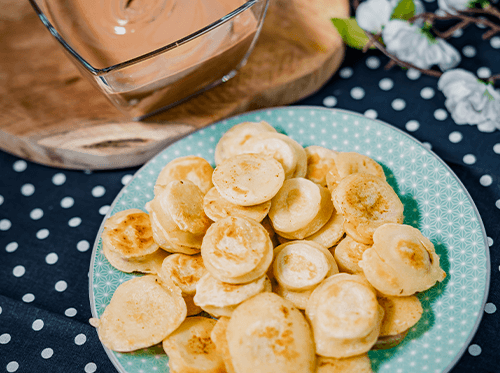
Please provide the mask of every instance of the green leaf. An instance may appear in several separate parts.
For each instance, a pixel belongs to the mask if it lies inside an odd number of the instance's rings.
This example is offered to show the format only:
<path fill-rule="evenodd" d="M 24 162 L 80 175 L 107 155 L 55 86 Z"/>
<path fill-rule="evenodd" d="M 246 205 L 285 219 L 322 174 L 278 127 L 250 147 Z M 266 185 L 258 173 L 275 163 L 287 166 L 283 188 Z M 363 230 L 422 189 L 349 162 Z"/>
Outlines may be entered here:
<path fill-rule="evenodd" d="M 391 14 L 391 19 L 395 19 L 408 20 L 412 18 L 415 14 L 415 5 L 413 0 L 400 0 L 397 5 L 394 9 L 392 15 Z"/>
<path fill-rule="evenodd" d="M 352 17 L 347 19 L 333 18 L 331 20 L 333 24 L 336 28 L 341 36 L 344 42 L 349 46 L 354 48 L 361 49 L 366 45 L 369 39 L 362 28 L 356 22 L 355 18 Z"/>

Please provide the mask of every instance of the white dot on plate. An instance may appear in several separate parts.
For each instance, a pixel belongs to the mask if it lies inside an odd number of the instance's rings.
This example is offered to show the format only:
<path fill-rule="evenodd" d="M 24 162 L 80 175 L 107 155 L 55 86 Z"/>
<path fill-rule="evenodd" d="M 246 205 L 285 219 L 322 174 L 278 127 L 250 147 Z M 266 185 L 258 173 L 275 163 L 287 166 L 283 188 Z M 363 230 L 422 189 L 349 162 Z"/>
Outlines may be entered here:
<path fill-rule="evenodd" d="M 17 371 L 19 367 L 19 365 L 16 361 L 12 361 L 8 363 L 6 367 L 7 372 L 12 373 Z"/>
<path fill-rule="evenodd" d="M 14 171 L 18 172 L 22 172 L 26 170 L 27 166 L 27 164 L 26 162 L 22 160 L 17 160 L 19 161 L 14 162 L 13 167 Z"/>
<path fill-rule="evenodd" d="M 353 74 L 353 69 L 349 67 L 344 67 L 346 68 L 342 68 L 339 73 L 340 77 L 345 79 L 350 78 Z"/>
<path fill-rule="evenodd" d="M 102 186 L 97 186 L 93 188 L 91 194 L 96 198 L 102 197 L 105 193 L 105 188 Z"/>
<path fill-rule="evenodd" d="M 491 176 L 486 174 L 481 177 L 479 181 L 481 185 L 486 187 L 491 185 L 493 181 L 492 177 Z"/>
<path fill-rule="evenodd" d="M 53 355 L 53 350 L 50 348 L 45 348 L 41 353 L 42 358 L 47 359 L 51 358 Z"/>
<path fill-rule="evenodd" d="M 32 329 L 35 331 L 39 331 L 44 327 L 44 323 L 43 320 L 39 319 L 36 319 L 32 324 Z"/>
<path fill-rule="evenodd" d="M 85 371 L 85 373 L 92 373 L 96 372 L 97 368 L 96 364 L 92 362 L 86 365 L 84 369 Z"/>
<path fill-rule="evenodd" d="M 46 239 L 49 235 L 49 230 L 44 228 L 45 229 L 41 229 L 36 233 L 36 237 L 41 240 Z"/>
<path fill-rule="evenodd" d="M 5 248 L 7 252 L 11 253 L 17 250 L 18 248 L 18 243 L 16 242 L 12 242 L 8 244 L 7 244 Z"/>
<path fill-rule="evenodd" d="M 493 150 L 496 154 L 500 154 L 500 143 L 498 143 L 493 146 Z"/>
<path fill-rule="evenodd" d="M 80 217 L 73 217 L 68 221 L 68 225 L 71 227 L 77 227 L 81 224 L 82 220 Z"/>
<path fill-rule="evenodd" d="M 490 45 L 495 49 L 500 49 L 500 37 L 496 36 L 490 39 Z"/>
<path fill-rule="evenodd" d="M 377 111 L 376 111 L 372 109 L 369 109 L 365 111 L 364 115 L 369 118 L 372 119 L 376 119 L 378 115 Z"/>
<path fill-rule="evenodd" d="M 11 338 L 10 334 L 6 333 L 5 333 L 1 335 L 0 336 L 0 344 L 6 344 L 10 342 Z"/>
<path fill-rule="evenodd" d="M 470 45 L 463 47 L 462 54 L 466 57 L 471 58 L 475 56 L 476 56 L 476 51 L 475 47 L 474 47 Z"/>
<path fill-rule="evenodd" d="M 55 264 L 58 260 L 58 255 L 55 253 L 51 253 L 47 255 L 45 259 L 47 264 L 51 265 Z"/>
<path fill-rule="evenodd" d="M 86 342 L 87 338 L 85 334 L 79 334 L 75 337 L 74 341 L 76 345 L 82 345 Z"/>
<path fill-rule="evenodd" d="M 408 131 L 413 132 L 419 129 L 420 125 L 418 121 L 414 120 L 411 120 L 407 122 L 405 126 Z"/>
<path fill-rule="evenodd" d="M 122 176 L 121 183 L 124 185 L 126 185 L 132 180 L 133 176 L 134 175 L 129 174 Z"/>
<path fill-rule="evenodd" d="M 462 133 L 458 131 L 454 131 L 449 134 L 449 141 L 453 143 L 457 143 L 461 141 L 463 137 Z"/>
<path fill-rule="evenodd" d="M 421 90 L 420 94 L 423 99 L 430 99 L 434 97 L 435 96 L 435 92 L 433 88 L 429 87 L 426 87 Z"/>
<path fill-rule="evenodd" d="M 103 205 L 105 206 L 101 206 L 99 210 L 99 214 L 102 215 L 106 215 L 110 208 L 110 206 L 108 205 Z"/>
<path fill-rule="evenodd" d="M 81 252 L 86 252 L 90 247 L 90 246 L 89 242 L 85 240 L 82 240 L 77 243 L 77 250 Z"/>
<path fill-rule="evenodd" d="M 491 237 L 487 237 L 488 245 L 490 247 L 492 246 L 494 242 L 492 238 Z"/>
<path fill-rule="evenodd" d="M 14 267 L 13 271 L 13 275 L 16 277 L 22 277 L 25 273 L 25 267 L 21 265 L 17 265 L 19 266 Z"/>
<path fill-rule="evenodd" d="M 463 34 L 463 30 L 461 29 L 457 29 L 452 35 L 453 37 L 458 38 L 462 36 Z"/>
<path fill-rule="evenodd" d="M 463 162 L 470 165 L 475 163 L 476 161 L 476 157 L 472 154 L 468 154 L 463 157 Z"/>
<path fill-rule="evenodd" d="M 394 110 L 399 111 L 403 110 L 406 106 L 406 102 L 402 99 L 396 99 L 392 101 L 391 105 Z"/>
<path fill-rule="evenodd" d="M 495 202 L 495 206 L 499 209 L 500 209 L 500 199 Z M 499 268 L 500 270 L 500 267 Z"/>
<path fill-rule="evenodd" d="M 11 221 L 7 219 L 4 219 L 0 220 L 0 231 L 6 231 L 10 229 L 12 225 Z"/>
<path fill-rule="evenodd" d="M 477 75 L 479 78 L 486 79 L 490 77 L 491 75 L 491 71 L 489 68 L 485 67 L 482 67 L 477 70 Z"/>
<path fill-rule="evenodd" d="M 413 69 L 410 68 L 407 72 L 407 77 L 411 80 L 416 80 L 420 78 L 421 74 L 421 72 L 419 70 Z"/>
<path fill-rule="evenodd" d="M 393 80 L 389 78 L 384 78 L 380 80 L 379 84 L 379 88 L 385 91 L 391 90 L 393 88 L 394 84 Z"/>
<path fill-rule="evenodd" d="M 74 204 L 74 200 L 73 198 L 68 196 L 69 197 L 65 197 L 61 200 L 60 204 L 62 208 L 69 208 L 73 206 Z"/>
<path fill-rule="evenodd" d="M 371 56 L 366 59 L 366 64 L 368 68 L 372 69 L 376 69 L 380 66 L 380 62 L 379 58 L 375 57 L 376 56 Z"/>
<path fill-rule="evenodd" d="M 323 101 L 323 105 L 327 107 L 335 107 L 333 106 L 337 105 L 337 98 L 333 96 L 326 96 Z"/>
<path fill-rule="evenodd" d="M 4 198 L 1 194 L 0 196 L 0 204 L 1 206 L 4 202 Z"/>
<path fill-rule="evenodd" d="M 57 173 L 52 177 L 52 181 L 54 185 L 59 186 L 64 184 L 66 180 L 66 178 L 65 174 L 61 173 Z"/>
<path fill-rule="evenodd" d="M 63 280 L 59 280 L 55 285 L 55 290 L 59 292 L 62 292 L 66 290 L 67 288 L 67 283 Z"/>
<path fill-rule="evenodd" d="M 437 109 L 436 111 L 435 109 L 434 115 L 435 119 L 440 120 L 438 121 L 443 121 L 447 119 L 448 115 L 447 111 L 443 109 Z"/>
<path fill-rule="evenodd" d="M 68 317 L 73 317 L 77 314 L 77 310 L 74 308 L 69 308 L 65 310 L 65 315 Z"/>
<path fill-rule="evenodd" d="M 430 150 L 432 149 L 432 145 L 431 144 L 427 142 L 423 142 L 422 144 L 426 149 Z"/>
<path fill-rule="evenodd" d="M 487 303 L 484 309 L 486 313 L 491 314 L 495 313 L 497 309 L 496 305 L 492 303 Z"/>
<path fill-rule="evenodd" d="M 32 293 L 29 293 L 25 294 L 22 298 L 22 300 L 26 303 L 30 303 L 34 301 L 35 297 Z"/>
<path fill-rule="evenodd" d="M 34 220 L 38 220 L 42 218 L 44 214 L 42 209 L 38 208 L 34 208 L 30 213 L 30 218 Z"/>
<path fill-rule="evenodd" d="M 21 192 L 23 195 L 28 197 L 32 195 L 35 191 L 35 187 L 31 184 L 27 183 L 28 184 L 24 184 L 21 188 Z"/>
<path fill-rule="evenodd" d="M 363 88 L 359 87 L 354 87 L 350 92 L 352 98 L 356 100 L 360 100 L 365 97 L 365 92 Z"/>
<path fill-rule="evenodd" d="M 481 354 L 481 350 L 482 351 L 480 346 L 476 344 L 471 344 L 468 349 L 469 353 L 473 356 L 479 356 Z"/>

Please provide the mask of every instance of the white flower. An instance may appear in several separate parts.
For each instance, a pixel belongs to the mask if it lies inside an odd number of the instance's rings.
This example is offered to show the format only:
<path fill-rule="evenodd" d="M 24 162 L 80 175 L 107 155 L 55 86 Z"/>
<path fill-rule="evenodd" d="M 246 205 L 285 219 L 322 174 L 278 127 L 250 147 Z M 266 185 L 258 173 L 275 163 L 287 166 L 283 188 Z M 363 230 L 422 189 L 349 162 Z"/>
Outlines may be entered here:
<path fill-rule="evenodd" d="M 446 12 L 452 14 L 456 14 L 456 11 L 460 11 L 469 8 L 469 4 L 474 0 L 438 0 L 438 4 L 439 8 L 442 12 Z"/>
<path fill-rule="evenodd" d="M 442 71 L 455 67 L 460 63 L 461 59 L 459 52 L 444 40 L 439 38 L 432 40 L 417 25 L 413 25 L 401 20 L 390 20 L 383 30 L 382 35 L 387 51 L 401 60 L 412 64 L 423 69 L 428 69 L 434 65 L 438 65 Z"/>
<path fill-rule="evenodd" d="M 382 31 L 383 27 L 388 23 L 393 12 L 400 0 L 368 0 L 361 3 L 356 10 L 355 18 L 359 26 L 366 31 L 377 34 Z M 425 11 L 423 4 L 420 0 L 414 0 L 415 8 L 415 16 Z"/>
<path fill-rule="evenodd" d="M 438 82 L 438 88 L 442 91 L 446 98 L 445 105 L 456 124 L 463 125 L 463 124 L 478 125 L 478 129 L 483 132 L 492 132 L 496 129 L 500 129 L 500 92 L 496 90 L 490 85 L 481 82 L 471 73 L 461 69 L 454 69 L 446 72 L 441 76 Z"/>

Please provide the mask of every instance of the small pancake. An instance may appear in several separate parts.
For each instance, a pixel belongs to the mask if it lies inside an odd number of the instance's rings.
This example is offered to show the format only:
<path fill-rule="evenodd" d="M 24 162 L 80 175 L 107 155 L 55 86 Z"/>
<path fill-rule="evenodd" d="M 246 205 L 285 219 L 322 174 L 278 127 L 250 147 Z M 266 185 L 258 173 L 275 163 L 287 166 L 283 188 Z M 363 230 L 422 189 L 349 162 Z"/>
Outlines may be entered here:
<path fill-rule="evenodd" d="M 323 281 L 311 294 L 306 309 L 306 315 L 313 328 L 317 354 L 325 357 L 344 358 L 358 355 L 367 352 L 377 341 L 383 316 L 383 308 L 378 304 L 374 290 L 363 276 L 340 273 L 332 276 Z"/>
<path fill-rule="evenodd" d="M 332 199 L 336 209 L 339 212 L 345 217 L 345 223 L 344 227 L 348 234 L 354 229 L 359 236 L 367 241 L 362 243 L 367 243 L 372 239 L 374 231 L 380 226 L 387 223 L 402 223 L 404 218 L 403 214 L 404 207 L 399 198 L 392 188 L 385 180 L 367 173 L 356 173 L 343 178 L 332 194 Z M 351 224 L 353 226 L 349 230 L 347 224 Z"/>
<path fill-rule="evenodd" d="M 286 180 L 280 190 L 272 200 L 271 208 L 268 215 L 273 225 L 275 231 L 285 232 L 284 233 L 297 231 L 304 228 L 311 223 L 321 210 L 322 194 L 319 186 L 311 181 L 303 178 L 294 178 Z"/>
<path fill-rule="evenodd" d="M 329 358 L 320 356 L 318 356 L 317 363 L 317 368 L 316 373 L 373 373 L 371 367 L 371 363 L 368 354 L 364 353 L 364 354 L 342 359 Z"/>
<path fill-rule="evenodd" d="M 363 254 L 370 246 L 359 243 L 352 239 L 352 238 L 348 236 L 343 239 L 339 243 L 334 250 L 334 257 L 338 265 L 340 272 L 346 272 L 352 274 L 362 274 L 363 270 L 359 266 L 358 264 L 361 259 Z"/>
<path fill-rule="evenodd" d="M 439 258 L 435 251 L 433 244 L 417 229 L 407 225 L 399 224 L 386 224 L 377 229 L 373 237 L 374 241 L 373 246 L 365 251 L 359 265 L 363 270 L 367 279 L 377 290 L 386 295 L 399 296 L 407 296 L 427 290 L 436 283 L 444 280 L 446 273 L 441 269 Z"/>
<path fill-rule="evenodd" d="M 217 353 L 221 356 L 223 360 L 225 365 L 226 371 L 225 373 L 236 373 L 232 364 L 231 359 L 229 353 L 229 348 L 226 336 L 227 327 L 229 323 L 230 318 L 222 316 L 217 321 L 211 333 L 211 339 L 215 344 Z"/>
<path fill-rule="evenodd" d="M 203 208 L 206 214 L 211 220 L 216 221 L 229 216 L 239 216 L 255 220 L 255 221 L 260 222 L 265 218 L 271 206 L 271 201 L 267 201 L 261 204 L 250 206 L 242 206 L 231 203 L 222 197 L 215 187 L 208 191 L 203 200 Z"/>
<path fill-rule="evenodd" d="M 196 255 L 189 255 L 178 253 L 176 253 L 169 256 L 163 261 L 160 272 L 158 274 L 161 279 L 166 278 L 171 280 L 181 289 L 183 293 L 193 295 L 196 291 L 196 285 L 199 280 L 207 271 L 204 265 L 203 260 L 200 254 Z"/>
<path fill-rule="evenodd" d="M 245 145 L 246 142 L 254 136 L 264 132 L 277 132 L 275 128 L 265 121 L 259 122 L 243 122 L 234 126 L 224 133 L 218 142 L 215 149 L 215 161 L 218 166 L 223 161 L 237 154 L 241 154 L 241 147 Z"/>
<path fill-rule="evenodd" d="M 368 156 L 359 153 L 353 152 L 340 152 L 336 154 L 335 162 L 338 174 L 340 180 L 352 174 L 359 173 L 367 173 L 375 176 L 385 180 L 385 174 L 381 165 Z"/>
<path fill-rule="evenodd" d="M 162 345 L 169 358 L 169 369 L 171 373 L 187 373 L 191 372 L 202 373 L 220 373 L 224 372 L 224 363 L 222 357 L 217 353 L 215 345 L 210 337 L 217 320 L 199 316 L 194 316 L 186 319 L 179 327 L 163 341 Z"/>
<path fill-rule="evenodd" d="M 379 296 L 378 301 L 384 310 L 384 317 L 380 332 L 380 337 L 393 336 L 400 334 L 408 330 L 416 324 L 420 319 L 423 313 L 423 309 L 419 300 L 416 296 L 403 297 Z"/>
<path fill-rule="evenodd" d="M 330 149 L 315 145 L 305 147 L 305 151 L 307 156 L 307 173 L 305 177 L 310 180 L 324 187 L 327 187 L 326 176 L 328 171 L 335 168 L 335 158 L 336 152 Z"/>
<path fill-rule="evenodd" d="M 168 211 L 169 215 L 180 230 L 191 233 L 195 235 L 200 235 L 204 234 L 212 222 L 206 215 L 203 208 L 203 195 L 200 190 L 195 184 L 188 180 L 182 181 L 178 181 L 174 180 L 168 184 L 157 198 L 160 205 L 163 211 Z"/>
<path fill-rule="evenodd" d="M 194 234 L 190 232 L 181 230 L 172 218 L 168 210 L 162 207 L 161 201 L 164 197 L 163 191 L 152 200 L 145 205 L 149 213 L 153 232 L 153 236 L 156 242 L 166 251 L 177 252 L 188 254 L 194 254 L 199 252 L 204 234 Z"/>
<path fill-rule="evenodd" d="M 157 250 L 150 254 L 139 257 L 127 258 L 122 256 L 116 252 L 109 249 L 109 246 L 103 243 L 102 248 L 104 254 L 106 258 L 113 267 L 121 271 L 129 273 L 136 272 L 154 274 L 156 274 L 161 271 L 162 264 L 165 258 L 171 254 L 163 250 Z"/>
<path fill-rule="evenodd" d="M 302 241 L 294 241 L 278 246 L 274 251 L 273 270 L 274 276 L 280 285 L 290 290 L 297 291 L 302 291 L 311 289 L 318 285 L 326 276 L 331 269 L 331 265 L 326 256 L 323 252 L 312 245 L 306 244 Z"/>
<path fill-rule="evenodd" d="M 283 167 L 285 174 L 285 179 L 292 178 L 296 169 L 298 156 L 294 147 L 291 143 L 291 139 L 285 135 L 273 132 L 263 132 L 256 135 L 249 139 L 241 148 L 241 153 L 256 153 L 266 155 L 271 157 L 278 161 Z"/>
<path fill-rule="evenodd" d="M 331 217 L 334 211 L 333 203 L 332 202 L 330 193 L 327 188 L 322 187 L 318 185 L 320 192 L 321 199 L 319 211 L 309 224 L 302 228 L 292 232 L 285 232 L 278 230 L 276 230 L 280 235 L 286 238 L 291 239 L 303 239 L 312 235 L 316 233 L 320 230 L 327 224 Z"/>
<path fill-rule="evenodd" d="M 266 291 L 271 291 L 271 282 L 267 276 L 263 276 L 251 282 L 243 284 L 232 284 L 224 283 L 216 279 L 208 273 L 202 277 L 198 283 L 194 300 L 195 304 L 207 312 L 215 317 L 226 316 L 231 316 L 235 308 L 245 300 L 259 293 Z"/>
<path fill-rule="evenodd" d="M 252 220 L 239 217 L 227 217 L 216 222 L 209 228 L 203 240 L 201 251 L 205 266 L 212 276 L 223 282 L 236 284 L 250 282 L 264 275 L 268 269 L 272 261 L 273 253 L 273 246 L 268 233 L 262 225 Z"/>
<path fill-rule="evenodd" d="M 241 154 L 230 158 L 219 164 L 216 168 L 213 174 L 213 183 L 222 197 L 234 204 L 245 206 L 250 206 L 260 204 L 270 200 L 274 197 L 283 184 L 285 178 L 285 174 L 283 168 L 280 163 L 271 157 L 258 154 Z"/>
<path fill-rule="evenodd" d="M 342 339 L 351 339 L 364 337 L 374 329 L 378 316 L 378 305 L 375 292 L 371 286 L 360 276 L 346 274 L 342 273 L 330 277 L 321 283 L 312 293 L 306 310 L 308 318 L 312 321 L 315 334 L 320 330 L 325 334 L 333 338 Z M 316 324 L 319 328 L 314 328 Z"/>
<path fill-rule="evenodd" d="M 103 231 L 102 236 L 103 245 L 107 246 L 108 250 L 114 252 L 123 258 L 139 258 L 151 254 L 156 251 L 158 247 L 153 238 L 153 234 L 150 221 L 148 214 L 138 209 L 128 209 L 117 213 L 106 220 Z"/>
<path fill-rule="evenodd" d="M 290 303 L 274 293 L 265 292 L 248 299 L 235 309 L 229 321 L 226 334 L 231 360 L 236 372 L 241 373 L 311 373 L 315 372 L 315 359 L 314 344 L 310 327 L 301 312 Z"/>
<path fill-rule="evenodd" d="M 91 324 L 96 327 L 101 341 L 105 346 L 114 351 L 123 352 L 128 352 L 152 346 L 158 344 L 179 327 L 186 317 L 186 305 L 182 297 L 180 289 L 172 283 L 161 282 L 156 276 L 150 275 L 140 276 L 127 281 L 118 286 L 100 319 L 91 319 Z"/>
<path fill-rule="evenodd" d="M 213 187 L 212 180 L 213 167 L 204 159 L 197 156 L 186 156 L 177 158 L 168 163 L 161 171 L 157 178 L 154 190 L 155 195 L 161 191 L 161 187 L 167 185 L 172 181 L 188 180 L 198 186 L 203 194 L 207 193 L 210 188 Z"/>

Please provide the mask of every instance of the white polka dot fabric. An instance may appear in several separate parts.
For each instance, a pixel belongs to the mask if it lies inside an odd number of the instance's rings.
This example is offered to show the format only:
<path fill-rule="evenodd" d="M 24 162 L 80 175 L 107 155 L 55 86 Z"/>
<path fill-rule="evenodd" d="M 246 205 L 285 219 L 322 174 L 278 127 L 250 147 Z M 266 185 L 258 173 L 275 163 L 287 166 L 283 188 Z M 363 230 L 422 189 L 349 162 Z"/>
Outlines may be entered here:
<path fill-rule="evenodd" d="M 109 373 L 118 370 L 104 350 L 88 320 L 92 316 L 89 301 L 89 269 L 93 253 L 93 245 L 104 217 L 113 210 L 121 207 L 112 203 L 123 187 L 136 188 L 130 196 L 122 195 L 123 208 L 135 203 L 132 195 L 152 199 L 152 189 L 134 175 L 139 168 L 110 171 L 76 171 L 55 169 L 30 162 L 0 151 L 0 372 Z M 500 239 L 500 131 L 484 133 L 474 126 L 456 124 L 444 105 L 444 97 L 437 87 L 437 80 L 412 69 L 385 69 L 388 59 L 376 51 L 365 53 L 347 48 L 345 60 L 340 69 L 320 91 L 296 104 L 330 109 L 340 109 L 360 113 L 362 120 L 382 120 L 422 142 L 418 149 L 431 150 L 449 166 L 473 198 L 487 233 L 485 248 L 491 256 L 491 289 L 483 307 L 480 282 L 481 258 L 461 249 L 454 254 L 458 258 L 448 264 L 449 281 L 443 289 L 447 291 L 445 301 L 436 289 L 430 299 L 421 298 L 428 306 L 420 329 L 409 332 L 418 334 L 417 342 L 406 341 L 395 349 L 377 352 L 373 361 L 374 372 L 442 372 L 444 361 L 453 360 L 452 373 L 469 372 L 490 373 L 499 371 L 500 321 L 500 255 L 497 250 Z M 386 165 L 398 175 L 409 173 L 407 179 L 398 181 L 407 195 L 418 188 L 429 197 L 420 210 L 421 219 L 434 219 L 435 229 L 441 231 L 444 242 L 457 241 L 449 250 L 457 250 L 462 240 L 479 243 L 471 238 L 481 234 L 466 224 L 449 223 L 445 218 L 448 210 L 456 212 L 456 220 L 471 218 L 459 202 L 438 204 L 441 182 L 450 176 L 419 178 L 423 164 L 403 158 Z M 382 157 L 391 150 L 387 140 L 377 142 L 377 134 L 365 137 L 372 145 L 356 144 L 355 132 L 340 133 L 328 138 L 320 131 L 333 124 L 306 116 L 289 121 L 286 113 L 278 124 L 284 131 L 294 132 L 295 139 L 304 144 L 315 142 L 323 146 L 371 152 L 369 156 Z M 462 55 L 462 67 L 485 79 L 500 72 L 494 61 L 500 61 L 500 35 L 484 41 L 479 38 L 485 30 L 470 26 L 465 32 L 457 31 L 450 40 Z M 125 373 L 168 372 L 164 364 L 157 364 L 163 354 L 161 346 L 131 354 L 116 354 L 116 359 L 123 362 L 120 369 Z M 212 159 L 217 137 L 207 129 L 187 148 L 173 145 L 171 153 L 160 155 L 156 161 L 164 163 L 186 152 Z M 112 295 L 110 289 L 130 276 L 100 271 L 98 287 L 90 290 L 103 299 Z M 430 9 L 438 6 L 436 0 L 425 0 L 425 6 Z M 473 337 L 468 334 L 480 318 L 480 324 Z M 266 110 L 255 116 L 255 120 L 266 120 Z M 429 350 L 412 360 L 412 351 L 416 351 Z M 462 195 L 449 192 L 453 201 L 459 201 Z M 427 330 L 443 329 L 435 337 Z M 312 124 L 315 135 L 313 140 L 307 126 Z M 396 152 L 398 143 L 391 145 Z"/>

